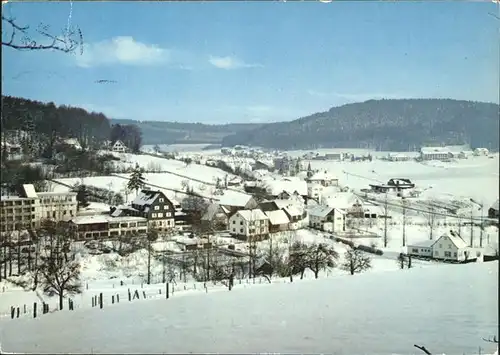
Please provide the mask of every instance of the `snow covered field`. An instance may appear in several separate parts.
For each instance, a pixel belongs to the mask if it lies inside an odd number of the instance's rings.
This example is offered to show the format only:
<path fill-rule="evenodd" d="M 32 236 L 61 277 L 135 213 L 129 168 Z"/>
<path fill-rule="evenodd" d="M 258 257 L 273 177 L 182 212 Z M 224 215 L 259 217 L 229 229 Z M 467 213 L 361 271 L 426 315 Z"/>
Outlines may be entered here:
<path fill-rule="evenodd" d="M 453 265 L 351 276 L 343 276 L 270 285 L 255 285 L 246 289 L 237 285 L 232 291 L 209 292 L 190 297 L 176 297 L 140 302 L 133 305 L 126 303 L 107 308 L 54 313 L 36 319 L 1 320 L 2 350 L 15 352 L 60 353 L 187 353 L 191 352 L 249 353 L 272 352 L 295 353 L 372 354 L 419 354 L 412 344 L 424 345 L 435 354 L 477 354 L 480 346 L 483 354 L 493 353 L 496 345 L 480 340 L 498 333 L 497 293 L 498 287 L 498 262 Z"/>

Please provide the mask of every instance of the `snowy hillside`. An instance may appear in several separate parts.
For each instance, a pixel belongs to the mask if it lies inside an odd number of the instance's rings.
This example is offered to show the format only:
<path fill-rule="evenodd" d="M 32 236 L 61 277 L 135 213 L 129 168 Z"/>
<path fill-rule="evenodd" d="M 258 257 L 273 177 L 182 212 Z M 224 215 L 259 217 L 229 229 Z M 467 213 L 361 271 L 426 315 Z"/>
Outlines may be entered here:
<path fill-rule="evenodd" d="M 413 344 L 423 345 L 435 354 L 475 354 L 481 346 L 483 354 L 493 353 L 496 345 L 482 341 L 482 337 L 492 336 L 498 330 L 497 301 L 495 295 L 498 288 L 498 262 L 453 266 L 455 265 L 380 273 L 297 281 L 292 284 L 255 285 L 246 288 L 236 285 L 233 291 L 208 292 L 188 297 L 173 297 L 169 300 L 161 299 L 132 304 L 126 303 L 103 309 L 77 310 L 73 312 L 59 312 L 35 321 L 28 319 L 2 320 L 1 341 L 4 350 L 18 352 L 40 352 L 75 353 L 79 352 L 152 353 L 196 352 L 247 353 L 261 352 L 359 354 L 418 354 Z"/>

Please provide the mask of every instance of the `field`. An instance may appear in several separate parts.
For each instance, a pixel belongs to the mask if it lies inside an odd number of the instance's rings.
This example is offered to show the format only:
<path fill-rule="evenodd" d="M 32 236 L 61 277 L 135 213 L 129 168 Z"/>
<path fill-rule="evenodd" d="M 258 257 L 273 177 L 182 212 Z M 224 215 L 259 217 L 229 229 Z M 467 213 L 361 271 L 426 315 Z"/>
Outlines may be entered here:
<path fill-rule="evenodd" d="M 56 313 L 36 320 L 26 319 L 0 321 L 3 348 L 8 351 L 28 352 L 85 353 L 260 353 L 278 352 L 282 353 L 383 354 L 417 354 L 413 344 L 423 345 L 435 353 L 456 354 L 477 354 L 480 347 L 482 354 L 492 354 L 495 349 L 494 344 L 482 342 L 481 338 L 493 335 L 498 329 L 497 301 L 495 296 L 498 289 L 498 262 L 481 264 L 453 265 L 380 273 L 333 277 L 316 280 L 308 279 L 291 283 L 262 284 L 244 288 L 237 284 L 231 293 L 225 289 L 196 296 L 154 300 L 132 304 L 126 303 L 105 308 Z"/>

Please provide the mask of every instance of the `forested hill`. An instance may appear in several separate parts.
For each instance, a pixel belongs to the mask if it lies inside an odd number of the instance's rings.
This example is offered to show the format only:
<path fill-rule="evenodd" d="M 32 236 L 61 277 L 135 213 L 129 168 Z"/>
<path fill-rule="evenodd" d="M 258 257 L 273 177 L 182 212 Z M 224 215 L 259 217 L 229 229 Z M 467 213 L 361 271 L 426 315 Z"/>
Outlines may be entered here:
<path fill-rule="evenodd" d="M 360 103 L 347 104 L 289 122 L 272 123 L 257 129 L 238 133 L 224 138 L 222 142 L 223 146 L 246 145 L 283 149 L 309 149 L 323 147 L 373 148 L 383 150 L 406 151 L 409 147 L 436 144 L 452 144 L 469 143 L 474 147 L 486 147 L 498 151 L 499 141 L 499 108 L 497 104 L 445 99 L 391 99 L 389 100 L 371 100 Z"/>
<path fill-rule="evenodd" d="M 49 139 L 53 139 L 56 137 L 72 137 L 77 138 L 81 141 L 91 137 L 96 140 L 101 141 L 109 139 L 111 130 L 110 123 L 107 117 L 101 113 L 89 112 L 81 108 L 71 107 L 62 105 L 57 107 L 53 102 L 47 103 L 21 98 L 2 95 L 2 129 L 6 131 L 26 131 L 39 135 L 40 139 L 43 135 Z"/>
<path fill-rule="evenodd" d="M 163 121 L 141 121 L 122 119 L 111 119 L 111 124 L 132 124 L 139 127 L 143 136 L 143 144 L 168 144 L 197 143 L 220 144 L 226 136 L 262 127 L 262 124 L 233 124 L 213 125 L 198 123 L 167 122 Z"/>

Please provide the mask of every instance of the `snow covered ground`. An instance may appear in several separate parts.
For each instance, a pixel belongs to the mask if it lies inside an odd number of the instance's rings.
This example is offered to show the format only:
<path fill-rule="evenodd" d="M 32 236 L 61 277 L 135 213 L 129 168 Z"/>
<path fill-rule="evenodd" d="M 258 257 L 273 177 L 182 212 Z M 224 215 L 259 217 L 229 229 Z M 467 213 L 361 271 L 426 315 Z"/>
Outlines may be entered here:
<path fill-rule="evenodd" d="M 498 333 L 498 306 L 496 296 L 498 288 L 498 262 L 452 265 L 351 276 L 298 280 L 293 283 L 261 284 L 244 287 L 237 285 L 230 293 L 226 288 L 216 292 L 200 293 L 191 297 L 176 297 L 131 303 L 125 302 L 102 309 L 78 309 L 72 312 L 58 312 L 35 319 L 0 320 L 2 345 L 3 351 L 48 353 L 190 353 L 267 353 L 271 352 L 292 353 L 373 354 L 419 354 L 412 344 L 423 345 L 435 354 L 477 354 L 480 347 L 482 355 L 494 353 L 495 345 L 480 340 Z"/>

